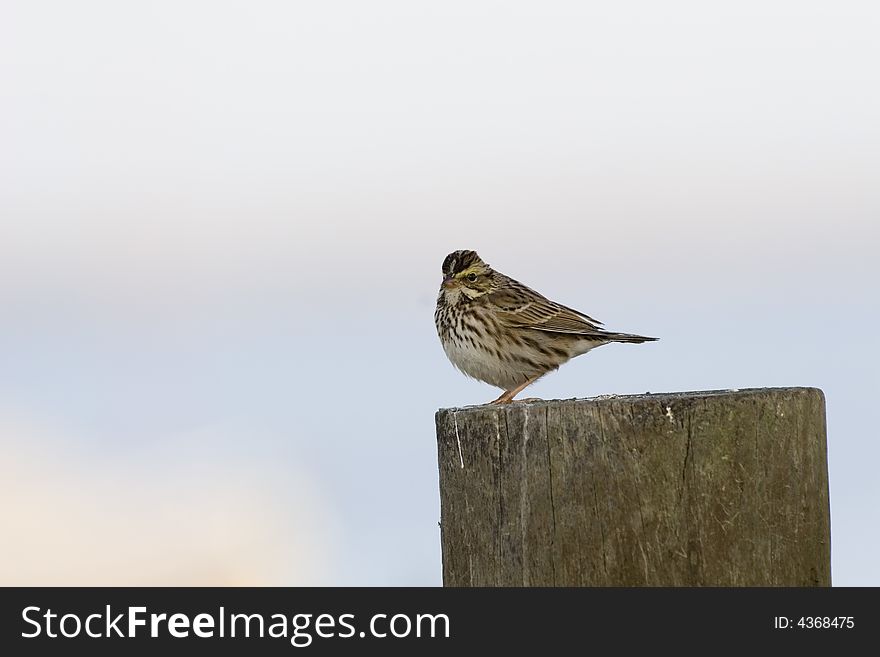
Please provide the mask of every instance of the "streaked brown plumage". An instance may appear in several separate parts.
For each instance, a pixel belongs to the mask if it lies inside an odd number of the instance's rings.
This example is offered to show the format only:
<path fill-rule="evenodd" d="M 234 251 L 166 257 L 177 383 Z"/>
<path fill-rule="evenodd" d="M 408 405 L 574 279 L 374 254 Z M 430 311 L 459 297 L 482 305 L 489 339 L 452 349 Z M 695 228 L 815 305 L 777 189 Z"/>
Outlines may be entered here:
<path fill-rule="evenodd" d="M 594 348 L 612 342 L 640 343 L 658 339 L 650 337 L 606 331 L 598 321 L 584 314 L 552 301 L 517 281 L 492 269 L 474 251 L 460 250 L 447 255 L 442 267 L 443 277 L 435 313 L 435 322 L 442 345 L 450 361 L 465 374 L 506 391 L 492 403 L 508 403 L 527 386 L 569 360 Z"/>

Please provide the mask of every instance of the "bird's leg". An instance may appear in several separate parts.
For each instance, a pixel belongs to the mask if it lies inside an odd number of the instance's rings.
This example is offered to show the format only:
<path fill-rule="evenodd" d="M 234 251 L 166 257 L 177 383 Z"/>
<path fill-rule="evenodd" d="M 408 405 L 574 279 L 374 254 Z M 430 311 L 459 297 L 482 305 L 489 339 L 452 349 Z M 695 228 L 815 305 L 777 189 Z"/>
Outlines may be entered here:
<path fill-rule="evenodd" d="M 514 397 L 528 386 L 536 381 L 540 376 L 536 376 L 527 380 L 527 381 L 512 389 L 504 392 L 501 396 L 489 403 L 492 404 L 503 404 L 510 403 Z"/>

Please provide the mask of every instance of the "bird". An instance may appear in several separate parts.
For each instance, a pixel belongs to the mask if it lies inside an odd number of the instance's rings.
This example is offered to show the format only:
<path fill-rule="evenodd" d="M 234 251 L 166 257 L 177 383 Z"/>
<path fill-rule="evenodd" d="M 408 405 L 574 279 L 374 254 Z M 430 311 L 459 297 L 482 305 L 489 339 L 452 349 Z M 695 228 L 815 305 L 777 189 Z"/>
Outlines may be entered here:
<path fill-rule="evenodd" d="M 454 366 L 467 375 L 505 391 L 491 404 L 507 404 L 528 386 L 573 358 L 586 353 L 596 347 L 614 342 L 639 343 L 654 341 L 659 338 L 607 331 L 602 323 L 585 314 L 551 300 L 516 280 L 492 268 L 473 250 L 457 250 L 447 255 L 442 264 L 442 279 L 435 312 L 435 324 L 444 352 Z"/>

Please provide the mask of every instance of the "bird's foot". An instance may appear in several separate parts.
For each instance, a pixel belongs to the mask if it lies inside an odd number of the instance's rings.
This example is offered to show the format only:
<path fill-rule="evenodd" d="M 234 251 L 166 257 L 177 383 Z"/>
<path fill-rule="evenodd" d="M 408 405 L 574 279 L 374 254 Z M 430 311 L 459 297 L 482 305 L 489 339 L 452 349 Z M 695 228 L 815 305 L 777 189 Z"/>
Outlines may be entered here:
<path fill-rule="evenodd" d="M 539 376 L 531 378 L 514 388 L 506 391 L 496 399 L 489 403 L 493 404 L 506 404 L 511 402 L 515 396 L 524 390 L 529 385 L 539 378 Z"/>

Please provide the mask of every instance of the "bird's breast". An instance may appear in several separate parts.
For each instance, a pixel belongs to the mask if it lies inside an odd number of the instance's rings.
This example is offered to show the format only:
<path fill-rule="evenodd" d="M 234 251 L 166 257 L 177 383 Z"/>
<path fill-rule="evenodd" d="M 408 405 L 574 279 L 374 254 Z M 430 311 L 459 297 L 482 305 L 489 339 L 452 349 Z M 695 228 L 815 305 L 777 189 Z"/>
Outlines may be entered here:
<path fill-rule="evenodd" d="M 503 332 L 497 324 L 473 307 L 458 305 L 452 306 L 439 304 L 435 317 L 439 336 L 446 355 L 454 366 L 469 376 L 508 391 L 534 377 L 556 368 L 559 362 L 542 358 L 525 343 L 518 340 L 511 340 L 511 335 Z"/>

